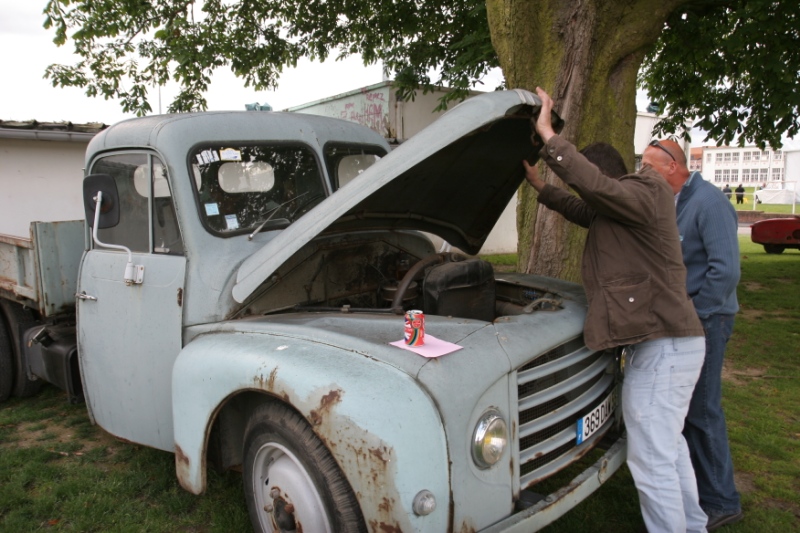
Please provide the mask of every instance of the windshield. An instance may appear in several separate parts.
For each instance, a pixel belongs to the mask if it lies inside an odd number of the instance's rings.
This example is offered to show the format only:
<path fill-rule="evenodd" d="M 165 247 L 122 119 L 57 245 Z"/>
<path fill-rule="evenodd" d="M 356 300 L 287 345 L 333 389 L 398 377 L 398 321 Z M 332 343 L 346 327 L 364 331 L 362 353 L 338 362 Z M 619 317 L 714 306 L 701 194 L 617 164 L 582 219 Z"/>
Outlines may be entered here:
<path fill-rule="evenodd" d="M 313 152 L 306 146 L 266 145 L 201 146 L 191 154 L 191 169 L 194 177 L 201 220 L 210 231 L 225 236 L 245 233 L 258 227 L 267 220 L 263 230 L 278 227 L 285 227 L 322 200 L 326 195 L 322 177 Z"/>

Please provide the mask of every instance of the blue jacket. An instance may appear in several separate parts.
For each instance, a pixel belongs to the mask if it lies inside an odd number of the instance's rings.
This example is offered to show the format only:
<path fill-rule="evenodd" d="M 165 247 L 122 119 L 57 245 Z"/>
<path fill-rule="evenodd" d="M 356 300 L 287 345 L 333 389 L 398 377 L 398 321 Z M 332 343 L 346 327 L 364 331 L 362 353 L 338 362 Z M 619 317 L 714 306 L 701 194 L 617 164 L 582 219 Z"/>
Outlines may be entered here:
<path fill-rule="evenodd" d="M 734 314 L 739 310 L 736 289 L 740 276 L 740 260 L 738 242 L 738 217 L 728 198 L 716 187 L 703 179 L 699 172 L 693 172 L 679 193 L 676 209 L 684 263 L 687 269 L 687 289 L 700 318 L 704 319 L 713 314 Z"/>

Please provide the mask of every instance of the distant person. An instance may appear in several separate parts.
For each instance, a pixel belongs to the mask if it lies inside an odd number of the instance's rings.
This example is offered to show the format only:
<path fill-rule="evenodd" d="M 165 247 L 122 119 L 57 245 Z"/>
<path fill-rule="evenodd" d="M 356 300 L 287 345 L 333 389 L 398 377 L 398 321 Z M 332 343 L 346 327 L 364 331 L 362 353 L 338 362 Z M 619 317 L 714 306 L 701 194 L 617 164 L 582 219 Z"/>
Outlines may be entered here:
<path fill-rule="evenodd" d="M 687 290 L 705 330 L 706 352 L 701 374 L 693 393 L 683 433 L 688 444 L 697 481 L 700 504 L 709 518 L 706 528 L 710 531 L 741 520 L 743 516 L 739 494 L 736 489 L 724 413 L 721 404 L 721 376 L 726 344 L 731 336 L 738 305 L 736 290 L 740 275 L 737 214 L 730 202 L 710 183 L 704 180 L 699 172 L 689 172 L 681 147 L 672 141 L 662 141 L 669 154 L 650 149 L 644 153 L 643 163 L 650 162 L 667 180 L 676 196 L 677 221 L 687 273 Z"/>
<path fill-rule="evenodd" d="M 732 191 L 730 188 L 728 184 L 725 184 L 722 190 L 722 191 L 727 198 L 730 199 L 732 195 Z"/>
<path fill-rule="evenodd" d="M 646 165 L 636 174 L 627 173 L 622 157 L 609 144 L 593 145 L 581 152 L 554 132 L 550 120 L 553 101 L 540 87 L 536 90 L 543 103 L 535 127 L 544 143 L 540 153 L 542 159 L 578 196 L 541 180 L 537 167 L 523 162 L 528 182 L 538 193 L 538 202 L 588 230 L 582 258 L 582 276 L 589 303 L 584 328 L 584 343 L 594 351 L 628 345 L 632 351 L 626 362 L 621 404 L 628 435 L 627 465 L 633 475 L 645 524 L 649 532 L 705 532 L 707 517 L 699 506 L 697 488 L 688 449 L 682 431 L 693 388 L 701 372 L 705 348 L 702 326 L 686 293 L 684 266 L 675 215 L 672 189 L 657 171 Z M 612 158 L 621 162 L 621 170 L 609 169 Z"/>
<path fill-rule="evenodd" d="M 738 184 L 740 185 L 735 189 L 736 197 L 736 203 L 739 204 L 743 204 L 744 202 L 744 196 L 745 190 L 742 184 Z"/>

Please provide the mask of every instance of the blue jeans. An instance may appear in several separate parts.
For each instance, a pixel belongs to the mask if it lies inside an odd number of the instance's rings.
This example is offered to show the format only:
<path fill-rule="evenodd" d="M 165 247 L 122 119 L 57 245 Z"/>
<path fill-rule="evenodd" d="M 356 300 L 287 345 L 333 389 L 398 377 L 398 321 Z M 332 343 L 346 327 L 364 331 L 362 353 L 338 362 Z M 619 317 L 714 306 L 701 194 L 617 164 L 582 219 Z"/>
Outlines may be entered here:
<path fill-rule="evenodd" d="M 649 533 L 705 533 L 707 517 L 699 505 L 697 487 L 687 445 L 682 433 L 684 422 L 694 388 L 701 371 L 705 350 L 704 337 L 659 338 L 632 346 L 633 353 L 626 363 L 622 394 L 622 409 L 628 436 L 628 452 L 627 463 L 634 479 L 639 496 L 641 511 Z"/>
<path fill-rule="evenodd" d="M 721 375 L 726 344 L 732 333 L 734 322 L 734 315 L 712 315 L 702 321 L 705 332 L 706 344 L 706 352 L 705 361 L 691 401 L 683 433 L 686 438 L 697 480 L 701 507 L 710 515 L 732 514 L 741 511 L 740 498 L 734 483 L 733 468 L 724 413 L 721 404 Z"/>

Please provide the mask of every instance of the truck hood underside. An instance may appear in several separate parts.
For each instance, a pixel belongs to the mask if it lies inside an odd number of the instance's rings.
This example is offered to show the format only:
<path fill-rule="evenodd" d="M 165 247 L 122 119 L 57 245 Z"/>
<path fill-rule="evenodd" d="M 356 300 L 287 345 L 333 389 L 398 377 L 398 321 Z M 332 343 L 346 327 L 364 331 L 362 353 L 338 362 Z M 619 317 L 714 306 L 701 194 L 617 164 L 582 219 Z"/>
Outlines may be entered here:
<path fill-rule="evenodd" d="M 305 244 L 323 232 L 343 232 L 377 229 L 426 231 L 435 234 L 470 254 L 477 253 L 515 192 L 524 179 L 523 158 L 534 164 L 539 153 L 532 143 L 530 120 L 538 111 L 541 102 L 531 92 L 519 90 L 489 93 L 467 100 L 446 113 L 433 124 L 396 149 L 278 235 L 241 265 L 233 292 L 234 299 L 241 303 L 282 264 Z M 561 124 L 556 116 L 553 124 Z"/>

